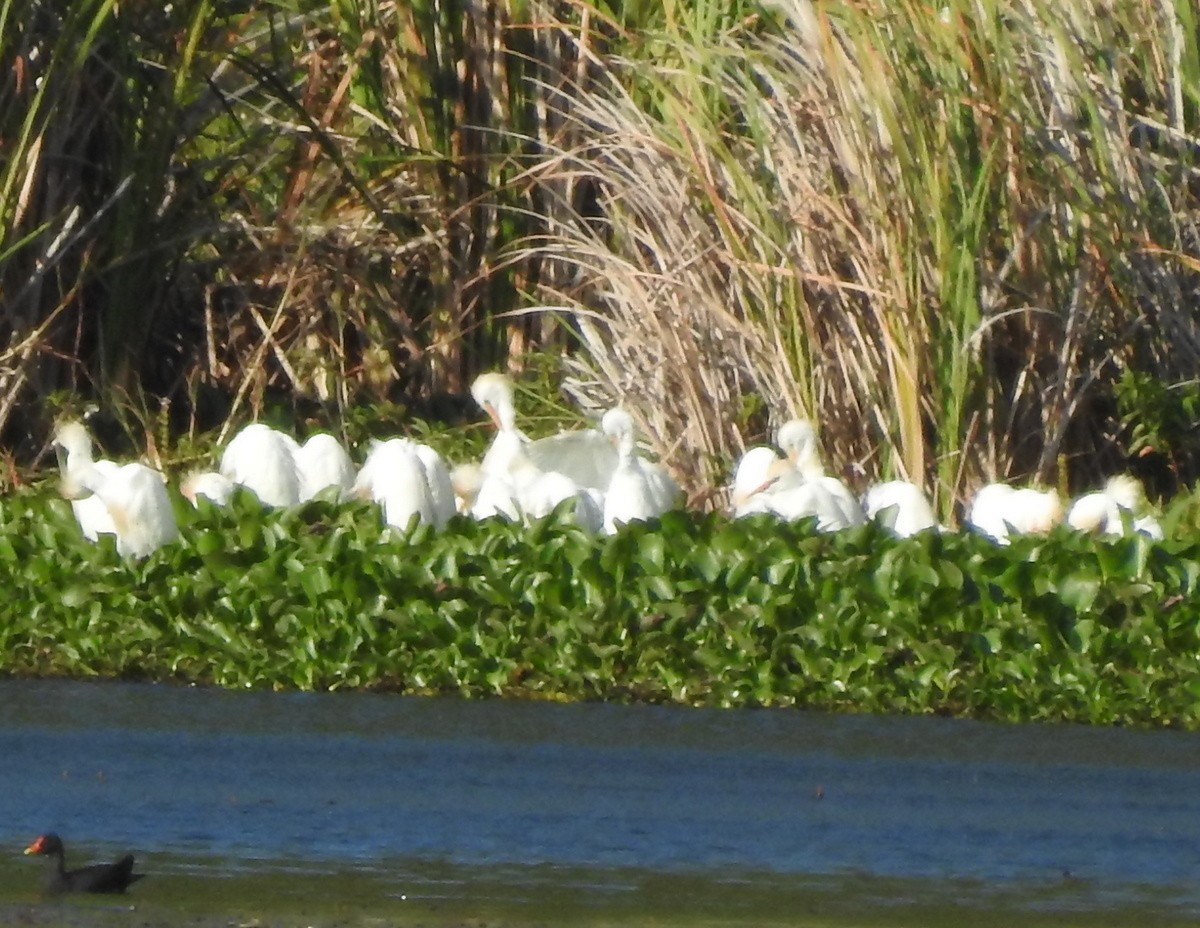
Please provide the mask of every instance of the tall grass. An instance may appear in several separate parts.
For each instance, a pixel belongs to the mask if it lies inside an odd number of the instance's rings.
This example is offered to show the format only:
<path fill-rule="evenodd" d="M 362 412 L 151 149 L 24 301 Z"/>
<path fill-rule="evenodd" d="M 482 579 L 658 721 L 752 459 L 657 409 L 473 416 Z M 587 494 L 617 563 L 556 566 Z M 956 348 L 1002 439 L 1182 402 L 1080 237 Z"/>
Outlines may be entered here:
<path fill-rule="evenodd" d="M 817 420 L 828 460 L 868 478 L 903 475 L 933 488 L 945 512 L 983 480 L 1009 478 L 1086 483 L 1122 466 L 1124 451 L 1106 388 L 1127 367 L 1177 378 L 1197 369 L 1196 111 L 1200 96 L 1195 47 L 1196 15 L 1187 4 L 961 0 L 935 5 L 899 0 L 834 3 L 782 0 L 737 23 L 678 19 L 624 58 L 592 59 L 592 78 L 571 100 L 575 140 L 542 168 L 547 175 L 594 178 L 604 220 L 580 214 L 556 225 L 550 238 L 528 244 L 578 266 L 581 281 L 543 293 L 547 302 L 573 304 L 592 372 L 605 392 L 637 396 L 652 434 L 680 472 L 698 484 L 722 479 L 720 465 L 788 415 Z"/>
<path fill-rule="evenodd" d="M 6 76 L 0 107 L 0 286 L 4 295 L 6 367 L 0 380 L 0 430 L 11 443 L 47 424 L 43 401 L 57 390 L 92 395 L 150 422 L 169 404 L 174 425 L 191 430 L 256 414 L 278 404 L 336 421 L 358 400 L 411 399 L 460 390 L 478 369 L 554 336 L 540 320 L 506 320 L 500 316 L 547 271 L 536 257 L 516 268 L 499 264 L 504 244 L 528 232 L 540 209 L 532 183 L 521 179 L 551 109 L 545 105 L 574 46 L 538 5 L 435 0 L 424 2 L 250 3 L 237 8 L 205 2 L 153 9 L 94 0 L 60 7 L 27 0 L 0 0 L 0 69 Z"/>
<path fill-rule="evenodd" d="M 282 128 L 292 151 L 275 142 L 260 149 L 234 185 L 253 233 L 236 246 L 239 262 L 227 264 L 224 279 L 243 304 L 221 342 L 227 350 L 216 366 L 241 374 L 234 402 L 260 408 L 274 392 L 323 402 L 335 422 L 355 403 L 394 400 L 433 416 L 448 411 L 477 372 L 506 362 L 519 367 L 526 352 L 562 346 L 563 332 L 553 319 L 508 313 L 539 286 L 557 286 L 565 266 L 543 251 L 513 255 L 510 244 L 545 229 L 549 216 L 568 214 L 585 198 L 572 184 L 530 175 L 529 168 L 573 124 L 564 118 L 583 53 L 612 40 L 587 27 L 588 10 L 570 11 L 570 23 L 552 15 L 552 4 L 460 0 L 413 2 L 343 0 L 328 7 L 311 3 L 300 20 L 278 27 L 296 63 L 289 79 L 274 81 L 252 62 L 243 62 L 267 89 L 259 112 L 239 115 L 245 122 Z M 268 364 L 237 364 L 249 356 Z"/>
<path fill-rule="evenodd" d="M 1130 372 L 1174 383 L 1194 376 L 1200 355 L 1197 320 L 1196 121 L 1200 101 L 1196 14 L 1191 4 L 1037 0 L 898 0 L 563 4 L 446 0 L 338 0 L 334 3 L 176 4 L 154 9 L 89 0 L 56 8 L 33 0 L 0 0 L 0 313 L 0 434 L 9 445 L 44 424 L 41 401 L 58 389 L 92 393 L 189 430 L 259 414 L 277 402 L 334 423 L 364 402 L 457 394 L 477 371 L 537 347 L 569 347 L 555 313 L 508 315 L 525 298 L 568 308 L 572 389 L 587 403 L 625 398 L 662 454 L 693 489 L 722 481 L 734 456 L 792 414 L 817 420 L 830 466 L 865 479 L 898 474 L 925 483 L 947 512 L 981 480 L 1022 477 L 1081 486 L 1123 466 L 1130 444 L 1110 386 Z"/>
<path fill-rule="evenodd" d="M 330 331 L 352 329 L 361 349 L 358 357 L 335 351 L 341 385 L 353 384 L 356 364 L 374 361 L 383 368 L 376 376 L 402 397 L 463 390 L 483 357 L 493 363 L 503 355 L 510 328 L 493 317 L 514 304 L 524 267 L 515 276 L 497 273 L 497 257 L 504 243 L 524 232 L 531 210 L 528 191 L 511 182 L 521 169 L 518 136 L 538 137 L 528 70 L 553 66 L 535 53 L 539 33 L 507 3 L 483 4 L 468 0 L 360 3 L 345 0 L 333 6 L 327 19 L 314 14 L 307 29 L 329 36 L 326 67 L 294 105 L 298 113 L 308 112 L 312 94 L 331 99 L 324 127 L 365 190 L 348 190 L 326 157 L 312 164 L 312 178 L 300 199 L 308 226 L 286 263 L 323 278 L 324 299 L 308 294 L 301 301 L 316 318 L 342 303 Z M 316 248 L 351 249 L 379 263 L 371 289 L 352 271 L 325 275 L 311 253 Z"/>
<path fill-rule="evenodd" d="M 3 294 L 4 371 L 0 379 L 0 430 L 7 430 L 16 413 L 30 411 L 15 427 L 37 425 L 38 414 L 29 408 L 56 390 L 88 388 L 100 393 L 129 395 L 164 371 L 160 362 L 179 351 L 180 333 L 169 316 L 188 283 L 180 277 L 180 256 L 215 220 L 199 170 L 183 171 L 175 153 L 206 124 L 215 106 L 206 82 L 221 54 L 221 40 L 229 27 L 208 2 L 134 9 L 96 0 L 67 4 L 6 0 L 0 4 L 0 65 L 5 76 L 0 101 L 0 290 Z"/>

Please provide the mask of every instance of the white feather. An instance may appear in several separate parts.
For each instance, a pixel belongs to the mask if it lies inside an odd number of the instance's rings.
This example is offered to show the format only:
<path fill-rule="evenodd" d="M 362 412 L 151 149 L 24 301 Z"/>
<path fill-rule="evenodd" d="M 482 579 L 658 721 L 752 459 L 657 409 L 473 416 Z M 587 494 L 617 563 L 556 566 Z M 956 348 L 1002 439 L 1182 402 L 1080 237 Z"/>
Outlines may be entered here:
<path fill-rule="evenodd" d="M 661 477 L 652 476 L 650 467 L 637 455 L 633 418 L 623 409 L 615 408 L 607 411 L 602 420 L 602 431 L 617 447 L 618 463 L 609 483 L 605 496 L 603 528 L 606 533 L 611 534 L 624 524 L 658 518 L 672 506 L 671 493 L 663 491 Z"/>
<path fill-rule="evenodd" d="M 252 491 L 264 505 L 276 507 L 296 505 L 301 499 L 301 481 L 296 462 L 297 443 L 289 436 L 258 422 L 245 427 L 229 442 L 223 453 L 219 470 L 228 479 Z"/>
<path fill-rule="evenodd" d="M 181 493 L 193 506 L 197 506 L 197 498 L 203 496 L 207 498 L 214 504 L 223 506 L 228 504 L 236 485 L 230 480 L 219 473 L 210 471 L 189 474 L 181 481 L 180 488 Z"/>
<path fill-rule="evenodd" d="M 937 527 L 937 521 L 931 505 L 921 489 L 909 481 L 895 480 L 874 485 L 869 488 L 863 498 L 863 508 L 868 518 L 881 522 L 899 537 L 909 537 L 920 532 Z"/>
<path fill-rule="evenodd" d="M 62 493 L 69 498 L 81 502 L 94 499 L 83 510 L 89 524 L 80 523 L 85 536 L 94 541 L 99 534 L 116 534 L 118 553 L 139 559 L 179 537 L 173 509 L 161 474 L 138 462 L 120 465 L 107 461 L 93 462 L 90 436 L 79 422 L 69 422 L 58 428 L 55 437 L 62 473 Z"/>
<path fill-rule="evenodd" d="M 310 500 L 327 487 L 337 487 L 341 496 L 346 496 L 352 490 L 356 476 L 354 465 L 346 449 L 336 437 L 327 433 L 317 433 L 310 436 L 293 454 L 300 482 L 300 501 Z"/>

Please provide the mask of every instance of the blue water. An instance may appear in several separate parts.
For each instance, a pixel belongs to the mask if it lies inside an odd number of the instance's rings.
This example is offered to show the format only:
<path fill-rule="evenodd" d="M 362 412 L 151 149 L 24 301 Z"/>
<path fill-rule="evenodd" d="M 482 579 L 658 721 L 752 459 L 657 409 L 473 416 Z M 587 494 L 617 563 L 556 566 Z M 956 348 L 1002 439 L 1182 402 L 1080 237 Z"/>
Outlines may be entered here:
<path fill-rule="evenodd" d="M 462 868 L 547 865 L 659 873 L 777 874 L 952 881 L 1006 892 L 1076 880 L 1092 906 L 1120 905 L 1151 897 L 1171 912 L 1200 915 L 1200 737 L 1194 734 L 811 714 L 797 711 L 717 711 L 651 707 L 425 699 L 373 694 L 281 694 L 126 684 L 0 681 L 0 843 L 18 852 L 38 833 L 52 829 L 92 853 L 137 849 L 141 858 L 220 859 L 223 867 L 379 868 L 439 862 Z"/>

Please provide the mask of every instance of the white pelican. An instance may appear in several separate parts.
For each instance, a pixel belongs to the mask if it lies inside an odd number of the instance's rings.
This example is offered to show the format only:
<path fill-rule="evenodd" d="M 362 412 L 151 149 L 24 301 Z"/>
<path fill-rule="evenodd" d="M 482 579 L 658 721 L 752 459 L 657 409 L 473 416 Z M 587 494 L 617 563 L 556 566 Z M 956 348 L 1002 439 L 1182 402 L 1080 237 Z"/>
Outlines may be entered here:
<path fill-rule="evenodd" d="M 80 473 L 90 469 L 102 477 L 113 477 L 121 466 L 110 460 L 93 461 L 92 441 L 84 426 L 77 422 L 69 422 L 58 426 L 53 440 L 61 477 L 66 480 L 69 474 Z M 101 534 L 116 535 L 116 528 L 104 502 L 97 495 L 89 495 L 76 499 L 64 491 L 64 495 L 71 499 L 72 510 L 85 538 L 94 543 Z M 68 487 L 74 493 L 78 490 L 74 487 Z"/>
<path fill-rule="evenodd" d="M 871 486 L 863 497 L 863 508 L 868 518 L 879 521 L 900 537 L 908 537 L 923 531 L 937 528 L 938 524 L 931 505 L 921 489 L 909 481 L 893 480 Z"/>
<path fill-rule="evenodd" d="M 478 520 L 499 517 L 511 521 L 527 521 L 545 517 L 566 500 L 574 500 L 572 510 L 575 521 L 591 535 L 599 532 L 603 523 L 603 494 L 589 488 L 580 487 L 574 480 L 558 472 L 544 472 L 530 461 L 523 451 L 511 462 L 511 469 L 507 475 L 485 474 L 480 465 L 470 464 L 459 465 L 452 473 L 452 481 L 463 511 Z"/>
<path fill-rule="evenodd" d="M 370 452 L 352 486 L 354 495 L 383 503 L 387 497 L 393 498 L 392 509 L 399 517 L 404 515 L 405 505 L 399 501 L 405 494 L 422 496 L 420 485 L 413 476 L 409 455 L 415 455 L 423 470 L 425 490 L 428 495 L 427 503 L 417 498 L 413 504 L 411 511 L 428 514 L 421 517 L 440 531 L 456 512 L 455 493 L 450 474 L 444 460 L 431 446 L 406 438 L 396 438 L 385 441 L 372 440 Z M 398 467 L 400 472 L 399 479 L 393 479 L 393 470 Z"/>
<path fill-rule="evenodd" d="M 733 488 L 733 516 L 739 517 L 766 512 L 787 521 L 816 518 L 818 531 L 835 531 L 852 526 L 838 500 L 830 494 L 821 480 L 802 477 L 789 459 L 781 458 L 772 448 L 756 447 L 746 452 L 741 459 L 735 473 Z"/>
<path fill-rule="evenodd" d="M 1109 537 L 1119 537 L 1125 535 L 1127 519 L 1133 530 L 1162 541 L 1163 535 L 1161 527 L 1153 515 L 1144 512 L 1146 505 L 1144 490 L 1136 479 L 1127 475 L 1110 477 L 1104 489 L 1079 496 L 1069 507 L 1065 520 L 1068 525 L 1080 531 L 1102 534 Z"/>
<path fill-rule="evenodd" d="M 732 514 L 735 518 L 753 514 L 770 512 L 768 491 L 779 479 L 787 465 L 771 447 L 757 446 L 746 451 L 741 458 L 735 471 L 732 490 Z"/>
<path fill-rule="evenodd" d="M 482 471 L 480 465 L 473 462 L 467 462 L 450 467 L 449 474 L 456 501 L 456 511 L 461 514 L 467 514 L 476 501 L 483 480 Z"/>
<path fill-rule="evenodd" d="M 524 471 L 530 479 L 522 481 L 520 470 L 517 475 L 519 504 L 527 519 L 544 518 L 560 505 L 568 501 L 573 501 L 571 511 L 576 522 L 590 534 L 597 534 L 605 525 L 604 496 L 597 491 L 581 486 L 568 476 L 555 471 L 543 472 L 531 464 L 531 470 Z"/>
<path fill-rule="evenodd" d="M 358 475 L 353 490 L 355 496 L 375 501 L 382 506 L 385 524 L 405 529 L 415 515 L 420 523 L 436 525 L 433 497 L 425 467 L 417 450 L 417 443 L 405 438 L 397 438 L 374 443 Z"/>
<path fill-rule="evenodd" d="M 652 497 L 661 514 L 680 505 L 683 495 L 681 488 L 662 463 L 645 460 L 638 454 L 636 442 L 636 430 L 632 417 L 624 409 L 617 407 L 607 411 L 601 421 L 601 432 L 617 451 L 618 463 L 626 456 L 636 458 L 649 486 Z"/>
<path fill-rule="evenodd" d="M 500 517 L 513 522 L 522 521 L 521 507 L 515 489 L 507 477 L 496 475 L 485 475 L 480 464 L 466 463 L 456 466 L 450 473 L 451 481 L 458 504 L 458 510 L 477 520 Z"/>
<path fill-rule="evenodd" d="M 434 526 L 439 530 L 443 529 L 457 511 L 455 494 L 447 464 L 440 454 L 432 447 L 423 443 L 415 443 L 415 450 L 425 469 L 426 477 L 430 492 L 431 512 Z"/>
<path fill-rule="evenodd" d="M 251 490 L 266 506 L 280 507 L 296 505 L 301 499 L 301 481 L 295 458 L 297 446 L 294 439 L 263 424 L 255 423 L 245 427 L 229 442 L 223 453 L 219 470 L 226 478 Z"/>
<path fill-rule="evenodd" d="M 227 505 L 236 486 L 233 482 L 219 473 L 210 471 L 190 473 L 181 480 L 180 487 L 181 494 L 194 506 L 198 506 L 197 497 L 204 496 L 216 505 L 222 506 Z"/>
<path fill-rule="evenodd" d="M 517 426 L 511 379 L 501 373 L 493 372 L 480 375 L 471 386 L 472 396 L 496 426 L 497 432 L 482 462 L 483 473 L 505 475 L 524 466 L 521 455 L 543 472 L 558 472 L 575 481 L 580 487 L 606 490 L 617 465 L 617 454 L 608 439 L 595 429 L 567 431 L 532 442 Z"/>
<path fill-rule="evenodd" d="M 817 484 L 832 501 L 841 515 L 842 527 L 849 527 L 863 524 L 867 517 L 858 501 L 842 481 L 826 475 L 819 456 L 815 432 L 811 424 L 805 420 L 790 420 L 779 428 L 776 438 L 777 444 L 796 470 L 805 481 Z"/>
<path fill-rule="evenodd" d="M 969 525 L 1002 544 L 1008 544 L 1010 533 L 1046 533 L 1063 520 L 1063 506 L 1058 493 L 1053 490 L 1042 491 L 1031 488 L 1016 488 L 1000 482 L 983 486 L 975 495 L 966 519 Z"/>
<path fill-rule="evenodd" d="M 575 497 L 575 518 L 588 532 L 598 531 L 597 514 L 603 512 L 603 498 L 618 467 L 618 454 L 609 438 L 595 429 L 568 431 L 533 441 L 517 428 L 511 380 L 501 373 L 485 373 L 472 384 L 472 395 L 497 428 L 497 433 L 480 466 L 480 477 L 471 479 L 473 503 L 467 507 L 475 519 L 498 515 L 512 519 L 541 517 L 569 498 Z M 661 476 L 653 477 L 661 495 L 670 493 Z M 460 472 L 460 483 L 468 472 Z"/>
<path fill-rule="evenodd" d="M 54 440 L 62 474 L 62 492 L 68 499 L 81 500 L 89 495 L 98 499 L 107 512 L 120 554 L 137 558 L 145 557 L 158 548 L 177 539 L 178 531 L 173 509 L 161 474 L 143 464 L 135 462 L 123 465 L 93 461 L 90 437 L 80 422 L 67 422 L 57 429 Z M 90 529 L 99 530 L 94 523 Z"/>
<path fill-rule="evenodd" d="M 496 429 L 496 433 L 483 459 L 481 466 L 484 474 L 508 474 L 520 450 L 531 441 L 517 426 L 512 384 L 508 377 L 499 372 L 481 374 L 472 384 L 471 391 L 473 398 L 489 417 Z"/>
<path fill-rule="evenodd" d="M 666 498 L 668 489 L 651 477 L 650 466 L 637 455 L 632 417 L 624 409 L 614 408 L 607 411 L 602 420 L 602 430 L 617 447 L 618 463 L 605 494 L 603 529 L 608 534 L 612 534 L 623 524 L 635 521 L 645 521 L 658 517 L 673 504 Z"/>
<path fill-rule="evenodd" d="M 347 451 L 336 437 L 327 433 L 315 433 L 294 451 L 294 459 L 300 482 L 299 497 L 301 502 L 309 500 L 328 487 L 333 486 L 338 488 L 342 497 L 348 495 L 354 485 L 356 474 L 353 463 Z"/>

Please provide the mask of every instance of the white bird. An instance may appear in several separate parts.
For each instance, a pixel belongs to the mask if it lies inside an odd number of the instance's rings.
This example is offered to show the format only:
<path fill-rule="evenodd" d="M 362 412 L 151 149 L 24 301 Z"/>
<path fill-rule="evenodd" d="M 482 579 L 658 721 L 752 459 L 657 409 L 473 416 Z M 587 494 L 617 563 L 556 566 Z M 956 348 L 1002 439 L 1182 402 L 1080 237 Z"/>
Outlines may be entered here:
<path fill-rule="evenodd" d="M 468 514 L 477 499 L 483 480 L 482 470 L 479 464 L 472 462 L 466 462 L 450 468 L 449 475 L 456 502 L 456 511 L 460 514 Z"/>
<path fill-rule="evenodd" d="M 181 480 L 180 487 L 181 494 L 194 506 L 198 505 L 197 497 L 204 496 L 216 505 L 223 506 L 228 504 L 236 486 L 233 482 L 219 473 L 210 471 L 190 473 Z"/>
<path fill-rule="evenodd" d="M 263 424 L 255 423 L 245 427 L 229 442 L 224 451 L 219 470 L 226 478 L 251 490 L 263 504 L 275 507 L 296 505 L 301 499 L 301 481 L 296 462 L 297 445 L 294 439 Z"/>
<path fill-rule="evenodd" d="M 471 393 L 476 402 L 489 417 L 496 429 L 496 433 L 481 463 L 482 473 L 502 475 L 509 473 L 519 453 L 530 440 L 517 426 L 512 384 L 508 377 L 498 372 L 481 374 L 472 384 Z"/>
<path fill-rule="evenodd" d="M 1065 520 L 1068 525 L 1080 531 L 1102 534 L 1109 537 L 1120 537 L 1126 534 L 1126 522 L 1136 531 L 1157 540 L 1163 540 L 1162 528 L 1153 515 L 1145 512 L 1146 502 L 1143 488 L 1135 478 L 1127 475 L 1113 476 L 1106 482 L 1105 489 L 1085 494 L 1077 498 L 1069 508 Z"/>
<path fill-rule="evenodd" d="M 426 477 L 430 492 L 431 511 L 434 527 L 441 531 L 457 511 L 455 494 L 447 464 L 443 457 L 432 447 L 423 443 L 415 443 L 415 450 L 425 469 Z"/>
<path fill-rule="evenodd" d="M 731 514 L 736 518 L 771 511 L 766 491 L 776 483 L 787 464 L 773 448 L 758 446 L 746 451 L 742 456 L 735 471 L 732 488 L 732 501 Z"/>
<path fill-rule="evenodd" d="M 612 535 L 619 527 L 631 522 L 643 522 L 660 516 L 668 508 L 660 497 L 660 492 L 652 480 L 647 463 L 637 455 L 634 421 L 629 413 L 617 407 L 605 412 L 600 428 L 617 448 L 617 467 L 608 483 L 604 501 L 604 532 Z"/>
<path fill-rule="evenodd" d="M 497 433 L 483 459 L 478 477 L 466 470 L 459 471 L 459 483 L 467 482 L 473 500 L 466 508 L 475 519 L 500 516 L 514 520 L 540 518 L 573 497 L 575 520 L 589 532 L 597 532 L 603 511 L 603 497 L 618 467 L 618 454 L 609 438 L 595 429 L 568 431 L 533 441 L 517 428 L 512 383 L 505 375 L 493 372 L 480 375 L 472 385 L 472 395 L 497 428 Z M 665 486 L 658 491 L 664 495 L 669 491 Z"/>
<path fill-rule="evenodd" d="M 178 538 L 178 530 L 173 510 L 162 474 L 138 462 L 123 465 L 93 461 L 91 439 L 81 422 L 66 422 L 57 429 L 54 440 L 62 475 L 62 493 L 69 499 L 81 501 L 90 496 L 98 500 L 106 512 L 117 541 L 117 550 L 122 555 L 141 558 Z M 99 533 L 100 525 L 98 520 L 87 527 L 82 526 L 86 537 L 90 530 Z"/>
<path fill-rule="evenodd" d="M 834 504 L 841 517 L 839 528 L 861 525 L 866 521 L 866 516 L 860 504 L 844 483 L 836 478 L 826 475 L 819 456 L 815 432 L 808 420 L 790 420 L 780 427 L 776 436 L 777 444 L 802 478 L 820 488 Z"/>
<path fill-rule="evenodd" d="M 1017 488 L 1001 483 L 992 483 L 980 488 L 975 495 L 967 516 L 967 524 L 1002 544 L 1008 544 L 1010 533 L 1046 533 L 1063 520 L 1063 506 L 1058 493 L 1053 490 L 1043 491 L 1027 487 Z"/>
<path fill-rule="evenodd" d="M 815 517 L 818 531 L 837 531 L 850 525 L 837 499 L 828 492 L 822 481 L 802 477 L 791 461 L 778 455 L 774 449 L 760 446 L 748 450 L 740 459 L 733 482 L 732 515 L 737 518 L 764 512 L 789 522 Z"/>
<path fill-rule="evenodd" d="M 581 487 L 606 490 L 617 465 L 617 454 L 609 440 L 596 429 L 567 431 L 533 441 L 517 427 L 512 383 L 508 376 L 492 371 L 479 376 L 471 385 L 472 396 L 493 422 L 497 432 L 481 464 L 484 474 L 510 475 L 512 471 L 526 466 L 522 456 L 543 472 L 557 472 L 570 478 Z"/>
<path fill-rule="evenodd" d="M 641 459 L 637 452 L 633 419 L 627 411 L 618 407 L 607 411 L 602 420 L 602 431 L 617 447 L 618 463 L 605 493 L 603 526 L 606 533 L 612 534 L 623 524 L 657 518 L 677 504 L 680 489 L 661 466 Z"/>
<path fill-rule="evenodd" d="M 120 465 L 108 460 L 93 461 L 91 437 L 80 422 L 68 422 L 59 426 L 53 439 L 61 477 L 65 482 L 71 474 L 82 473 L 89 468 L 101 477 L 112 477 L 119 471 Z M 72 510 L 85 538 L 94 543 L 102 533 L 116 535 L 116 528 L 104 502 L 96 494 L 77 499 L 71 499 Z M 76 487 L 68 487 L 74 494 Z M 63 496 L 71 496 L 65 490 Z"/>
<path fill-rule="evenodd" d="M 629 453 L 640 461 L 640 469 L 645 473 L 654 501 L 663 513 L 679 506 L 683 500 L 683 493 L 678 484 L 663 464 L 642 458 L 638 452 L 636 441 L 636 431 L 632 417 L 624 410 L 618 407 L 609 410 L 601 419 L 601 432 L 617 450 L 618 461 L 620 461 L 624 446 L 627 441 L 633 442 Z"/>
<path fill-rule="evenodd" d="M 524 451 L 530 461 L 544 472 L 556 472 L 567 476 L 583 489 L 606 492 L 619 463 L 618 454 L 610 438 L 597 429 L 580 429 L 566 431 L 531 441 Z"/>
<path fill-rule="evenodd" d="M 477 520 L 500 517 L 508 521 L 529 521 L 545 517 L 567 501 L 574 501 L 571 510 L 574 520 L 591 535 L 599 532 L 603 523 L 603 494 L 594 489 L 581 487 L 572 479 L 561 473 L 541 471 L 522 451 L 511 461 L 510 470 L 506 475 L 485 474 L 480 465 L 468 464 L 457 466 L 451 475 L 456 494 L 461 499 L 462 510 Z"/>
<path fill-rule="evenodd" d="M 385 524 L 399 528 L 406 528 L 415 515 L 419 523 L 436 525 L 433 498 L 425 466 L 417 450 L 417 443 L 405 438 L 396 438 L 381 442 L 374 442 L 353 487 L 354 495 L 360 498 L 373 500 L 381 505 Z"/>
<path fill-rule="evenodd" d="M 299 501 L 312 500 L 318 493 L 329 487 L 337 487 L 342 498 L 349 494 L 354 484 L 356 476 L 355 468 L 347 451 L 336 437 L 327 433 L 314 433 L 293 454 L 299 478 Z"/>
<path fill-rule="evenodd" d="M 923 531 L 937 528 L 938 524 L 931 505 L 921 489 L 910 481 L 894 480 L 870 486 L 863 498 L 863 509 L 869 519 L 876 520 L 888 527 L 898 537 L 908 537 Z"/>
<path fill-rule="evenodd" d="M 548 517 L 559 506 L 571 501 L 571 511 L 574 521 L 590 534 L 597 534 L 604 525 L 604 495 L 590 488 L 582 487 L 569 477 L 556 471 L 543 472 L 530 465 L 531 469 L 525 472 L 530 479 L 522 480 L 518 471 L 518 502 L 527 519 L 531 520 Z"/>
<path fill-rule="evenodd" d="M 458 504 L 458 510 L 477 520 L 499 517 L 512 522 L 522 521 L 521 507 L 514 488 L 508 478 L 500 475 L 485 475 L 480 464 L 466 463 L 456 466 L 450 473 L 451 481 Z"/>

